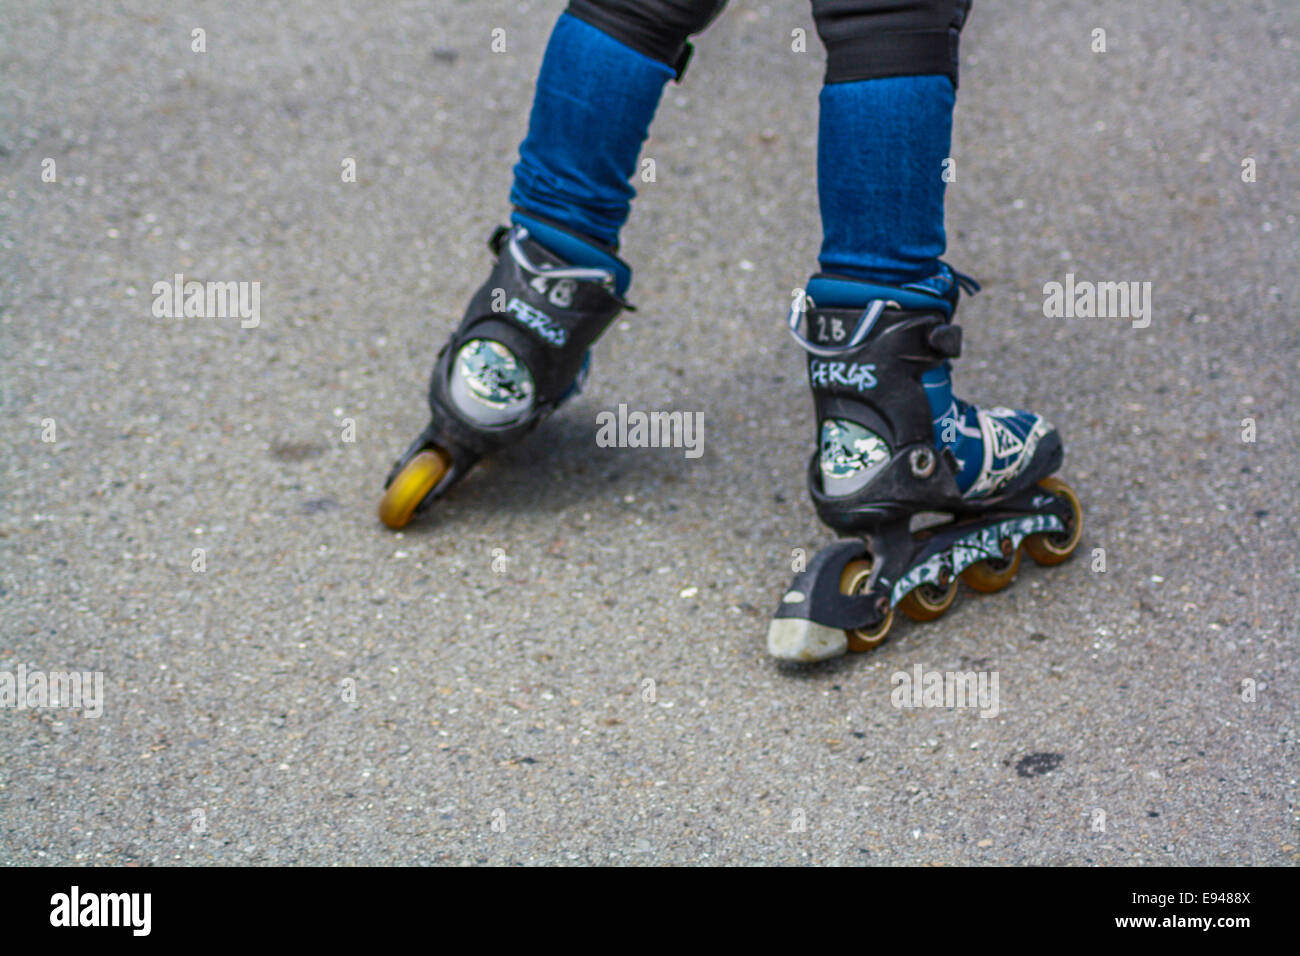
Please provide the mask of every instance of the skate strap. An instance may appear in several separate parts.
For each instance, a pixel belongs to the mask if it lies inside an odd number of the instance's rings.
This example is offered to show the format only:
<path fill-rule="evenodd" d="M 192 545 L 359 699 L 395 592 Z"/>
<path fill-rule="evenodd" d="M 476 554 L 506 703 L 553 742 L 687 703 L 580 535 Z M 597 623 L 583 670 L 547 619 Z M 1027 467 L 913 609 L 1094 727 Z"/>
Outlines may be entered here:
<path fill-rule="evenodd" d="M 538 265 L 530 259 L 521 245 L 520 240 L 527 238 L 529 233 L 526 227 L 518 226 L 509 233 L 508 249 L 515 261 L 524 269 L 530 273 L 556 279 L 568 278 L 578 281 L 590 281 L 608 285 L 612 291 L 615 277 L 611 271 L 599 268 L 572 266 L 556 266 Z"/>
<path fill-rule="evenodd" d="M 962 327 L 952 323 L 946 323 L 932 328 L 926 337 L 927 344 L 940 356 L 947 359 L 959 358 L 962 350 Z"/>
<path fill-rule="evenodd" d="M 811 354 L 823 357 L 830 357 L 856 349 L 865 339 L 886 307 L 885 300 L 874 300 L 868 303 L 860 315 L 854 332 L 845 344 L 836 346 L 826 346 L 817 344 L 802 334 L 799 330 L 801 322 L 807 315 L 810 306 L 815 310 L 815 303 L 805 294 L 796 298 L 791 307 L 787 322 L 789 332 L 794 339 L 803 349 Z"/>

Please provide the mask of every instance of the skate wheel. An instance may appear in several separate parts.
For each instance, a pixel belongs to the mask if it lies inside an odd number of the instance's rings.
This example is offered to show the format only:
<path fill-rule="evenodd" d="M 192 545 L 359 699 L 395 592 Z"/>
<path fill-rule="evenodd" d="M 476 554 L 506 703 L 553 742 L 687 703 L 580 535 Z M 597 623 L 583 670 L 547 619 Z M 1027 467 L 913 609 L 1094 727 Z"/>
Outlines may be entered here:
<path fill-rule="evenodd" d="M 892 625 L 893 611 L 891 607 L 882 623 L 872 630 L 858 629 L 845 631 L 848 650 L 859 653 L 874 649 L 884 642 Z M 874 562 L 869 558 L 852 561 L 846 566 L 841 577 L 841 592 L 847 594 L 855 594 L 866 588 Z"/>
<path fill-rule="evenodd" d="M 417 453 L 393 478 L 380 501 L 378 512 L 380 520 L 391 529 L 401 529 L 409 523 L 416 509 L 449 470 L 451 462 L 446 452 L 436 448 Z"/>
<path fill-rule="evenodd" d="M 898 604 L 898 608 L 913 621 L 922 622 L 931 621 L 943 615 L 953 605 L 958 589 L 958 580 L 953 576 L 946 588 L 932 583 L 924 583 L 909 592 Z"/>
<path fill-rule="evenodd" d="M 1022 552 L 1016 548 L 1010 558 L 981 560 L 967 567 L 961 574 L 962 580 L 975 591 L 982 593 L 994 593 L 1007 587 L 1014 579 L 1020 567 Z"/>
<path fill-rule="evenodd" d="M 1060 564 L 1071 556 L 1080 542 L 1083 528 L 1083 517 L 1080 503 L 1076 495 L 1069 485 L 1055 477 L 1049 477 L 1038 483 L 1040 488 L 1066 499 L 1071 508 L 1071 518 L 1063 532 L 1034 534 L 1025 539 L 1024 547 L 1034 561 L 1041 565 L 1050 566 Z"/>

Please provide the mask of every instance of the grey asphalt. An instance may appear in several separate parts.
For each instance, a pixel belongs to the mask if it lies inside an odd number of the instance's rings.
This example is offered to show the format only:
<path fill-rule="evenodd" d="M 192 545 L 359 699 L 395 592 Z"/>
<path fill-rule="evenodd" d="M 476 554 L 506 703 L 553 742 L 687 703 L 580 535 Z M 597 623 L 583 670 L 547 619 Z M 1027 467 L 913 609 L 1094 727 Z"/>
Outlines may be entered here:
<path fill-rule="evenodd" d="M 763 652 L 767 620 L 790 577 L 791 550 L 828 543 L 803 489 L 814 431 L 799 353 L 780 327 L 792 292 L 814 268 L 819 236 L 815 181 L 816 107 L 823 57 L 804 2 L 737 2 L 701 39 L 685 84 L 669 87 L 645 154 L 656 161 L 624 236 L 636 305 L 597 346 L 589 389 L 530 439 L 481 468 L 421 526 L 393 535 L 373 513 L 387 466 L 424 423 L 423 387 L 436 350 L 490 264 L 484 238 L 500 220 L 547 31 L 561 2 L 369 3 L 0 4 L 0 436 L 0 670 L 102 671 L 103 717 L 57 708 L 0 710 L 0 864 L 1294 864 L 1297 859 L 1297 379 L 1298 7 L 1293 2 L 978 3 L 965 35 L 948 211 L 951 262 L 985 282 L 963 309 L 967 349 L 955 372 L 960 395 L 1041 411 L 1067 436 L 1066 476 L 1088 509 L 1080 556 L 1055 570 L 1026 565 L 1012 589 L 987 598 L 966 590 L 940 622 L 899 626 L 879 651 L 809 668 L 774 664 Z M 618 406 L 703 412 L 706 452 L 596 447 L 596 414 Z M 1066 277 L 1152 283 L 1153 321 L 1044 317 L 1042 287 Z M 261 282 L 261 323 L 152 315 L 154 282 L 186 279 Z M 1001 712 L 892 706 L 890 675 L 915 668 L 997 673 Z M 791 30 L 808 30 L 809 52 L 791 53 Z M 192 29 L 206 30 L 206 53 L 191 52 Z"/>

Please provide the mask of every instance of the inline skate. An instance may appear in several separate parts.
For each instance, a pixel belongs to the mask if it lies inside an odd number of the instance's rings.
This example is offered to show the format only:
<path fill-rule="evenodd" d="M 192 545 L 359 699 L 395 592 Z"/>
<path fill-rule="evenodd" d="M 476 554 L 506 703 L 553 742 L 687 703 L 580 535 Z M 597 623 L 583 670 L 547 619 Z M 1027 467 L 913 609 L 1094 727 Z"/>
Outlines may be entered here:
<path fill-rule="evenodd" d="M 1067 559 L 1079 545 L 1083 524 L 1080 502 L 1068 485 L 1053 476 L 1063 461 L 1063 445 L 1058 432 L 1038 415 L 1004 408 L 982 409 L 951 398 L 950 361 L 961 353 L 961 328 L 952 321 L 960 290 L 972 294 L 979 285 L 946 267 L 926 281 L 893 287 L 826 275 L 815 276 L 789 312 L 789 331 L 806 352 L 820 441 L 808 464 L 808 486 L 820 519 L 838 533 L 855 536 L 824 548 L 796 575 L 778 607 L 768 633 L 768 653 L 781 660 L 814 661 L 876 647 L 887 637 L 897 609 L 916 621 L 932 621 L 952 606 L 960 579 L 979 592 L 992 593 L 1009 585 L 1019 570 L 1022 547 L 1038 564 L 1055 565 Z M 927 390 L 941 390 L 944 399 L 927 397 Z"/>
<path fill-rule="evenodd" d="M 510 226 L 497 227 L 488 243 L 497 260 L 487 280 L 473 296 L 458 328 L 439 352 L 429 386 L 430 423 L 392 466 L 378 510 L 382 523 L 399 530 L 459 482 L 480 458 L 521 439 L 581 389 L 589 367 L 590 347 L 622 309 L 631 308 L 622 297 L 630 278 L 630 269 L 609 250 L 549 220 L 516 214 Z"/>

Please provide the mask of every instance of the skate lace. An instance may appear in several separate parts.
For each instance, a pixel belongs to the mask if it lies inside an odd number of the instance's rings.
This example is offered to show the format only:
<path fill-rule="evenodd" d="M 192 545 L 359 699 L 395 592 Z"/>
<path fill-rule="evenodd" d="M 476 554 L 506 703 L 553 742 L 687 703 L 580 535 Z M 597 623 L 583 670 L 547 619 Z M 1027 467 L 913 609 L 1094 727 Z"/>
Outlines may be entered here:
<path fill-rule="evenodd" d="M 971 276 L 949 267 L 962 291 L 968 295 L 972 295 L 980 291 L 981 287 L 980 283 Z"/>

